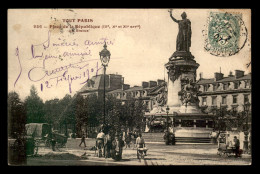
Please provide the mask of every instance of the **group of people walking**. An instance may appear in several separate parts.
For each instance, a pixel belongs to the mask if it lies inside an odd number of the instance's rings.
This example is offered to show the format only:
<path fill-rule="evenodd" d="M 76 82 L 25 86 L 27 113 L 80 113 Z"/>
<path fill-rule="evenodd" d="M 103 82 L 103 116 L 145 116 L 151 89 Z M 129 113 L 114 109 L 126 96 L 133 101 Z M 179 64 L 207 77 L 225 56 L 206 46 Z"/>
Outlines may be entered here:
<path fill-rule="evenodd" d="M 109 130 L 107 134 L 105 134 L 102 129 L 98 134 L 96 140 L 96 147 L 98 151 L 98 156 L 100 157 L 111 158 L 116 160 L 120 160 L 122 159 L 122 155 L 123 147 L 125 146 L 125 142 L 122 139 L 122 135 L 118 133 L 116 133 L 113 137 L 110 132 Z"/>
<path fill-rule="evenodd" d="M 145 147 L 145 143 L 140 132 L 139 135 L 136 131 L 132 132 L 122 133 L 124 132 L 112 134 L 109 130 L 106 134 L 105 134 L 103 130 L 101 129 L 96 138 L 95 153 L 98 157 L 113 158 L 111 159 L 117 160 L 121 160 L 122 158 L 123 149 L 125 146 L 125 149 L 129 148 L 130 149 L 132 145 L 133 150 L 135 148 L 141 148 Z M 85 140 L 86 136 L 84 132 L 81 139 L 81 143 L 79 145 L 80 147 L 83 143 L 86 148 L 86 145 Z"/>

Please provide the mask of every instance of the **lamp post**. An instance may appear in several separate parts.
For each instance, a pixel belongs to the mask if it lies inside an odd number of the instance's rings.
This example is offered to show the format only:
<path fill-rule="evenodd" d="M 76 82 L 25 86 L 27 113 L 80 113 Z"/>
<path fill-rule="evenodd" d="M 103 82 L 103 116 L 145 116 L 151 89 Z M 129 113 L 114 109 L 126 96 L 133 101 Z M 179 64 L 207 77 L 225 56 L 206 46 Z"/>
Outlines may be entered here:
<path fill-rule="evenodd" d="M 168 125 L 169 127 L 168 122 L 168 120 L 169 108 L 167 104 L 166 111 L 167 117 L 166 130 L 166 140 L 167 138 L 166 142 L 167 146 L 169 143 L 169 129 Z"/>
<path fill-rule="evenodd" d="M 103 47 L 105 48 L 100 52 L 99 51 L 100 58 L 102 65 L 104 68 L 104 111 L 103 115 L 104 113 L 103 118 L 103 125 L 104 127 L 106 123 L 105 120 L 105 83 L 106 67 L 107 67 L 110 60 L 110 55 L 111 55 L 109 51 L 108 52 L 107 48 L 106 41 Z"/>
<path fill-rule="evenodd" d="M 245 138 L 244 143 L 244 149 L 243 147 L 244 151 L 244 152 L 248 152 L 248 133 L 249 135 L 248 128 L 248 121 L 249 113 L 248 115 L 250 107 L 250 103 L 248 102 L 247 101 L 244 105 L 244 110 L 246 114 L 246 127 L 244 131 Z"/>
<path fill-rule="evenodd" d="M 168 120 L 169 108 L 167 104 L 166 111 L 167 116 L 167 120 L 166 127 L 168 132 L 169 126 L 168 128 L 169 124 L 168 126 Z"/>

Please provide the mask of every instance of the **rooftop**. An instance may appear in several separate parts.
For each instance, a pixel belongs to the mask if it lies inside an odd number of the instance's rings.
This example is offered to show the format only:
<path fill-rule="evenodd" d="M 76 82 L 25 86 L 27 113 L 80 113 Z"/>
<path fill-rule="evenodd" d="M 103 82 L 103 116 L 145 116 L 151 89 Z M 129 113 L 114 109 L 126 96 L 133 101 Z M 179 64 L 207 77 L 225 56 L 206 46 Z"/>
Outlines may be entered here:
<path fill-rule="evenodd" d="M 229 77 L 225 77 L 222 79 L 217 81 L 216 82 L 214 78 L 206 79 L 201 79 L 197 81 L 197 85 L 206 84 L 217 83 L 230 82 L 235 81 L 246 80 L 250 80 L 251 78 L 251 74 L 246 74 L 248 75 L 245 75 L 239 78 L 237 78 L 234 76 Z"/>

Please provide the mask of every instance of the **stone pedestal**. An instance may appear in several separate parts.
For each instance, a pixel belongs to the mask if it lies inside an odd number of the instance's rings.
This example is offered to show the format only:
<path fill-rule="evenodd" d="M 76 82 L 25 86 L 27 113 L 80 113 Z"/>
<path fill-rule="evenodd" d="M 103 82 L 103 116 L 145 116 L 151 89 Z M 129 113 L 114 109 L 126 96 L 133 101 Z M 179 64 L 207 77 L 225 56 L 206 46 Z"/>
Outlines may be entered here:
<path fill-rule="evenodd" d="M 193 101 L 187 102 L 184 105 L 183 100 L 184 97 L 183 92 L 188 92 L 187 90 L 187 86 L 184 86 L 196 82 L 196 71 L 199 66 L 199 65 L 194 59 L 193 61 L 194 57 L 190 52 L 175 52 L 169 59 L 169 61 L 165 66 L 168 71 L 168 92 L 167 105 L 171 108 L 177 112 L 184 113 L 200 113 L 200 110 L 198 108 L 198 103 L 193 103 Z M 191 90 L 189 95 L 195 95 L 196 91 L 189 86 Z"/>

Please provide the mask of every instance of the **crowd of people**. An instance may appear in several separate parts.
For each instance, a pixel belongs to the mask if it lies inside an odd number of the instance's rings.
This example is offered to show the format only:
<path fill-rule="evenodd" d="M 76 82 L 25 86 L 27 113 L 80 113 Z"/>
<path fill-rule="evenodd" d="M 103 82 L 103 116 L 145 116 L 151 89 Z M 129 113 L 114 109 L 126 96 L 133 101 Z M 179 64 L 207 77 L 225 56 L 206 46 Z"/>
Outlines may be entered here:
<path fill-rule="evenodd" d="M 97 135 L 96 140 L 95 150 L 95 154 L 99 157 L 111 158 L 115 160 L 121 160 L 122 158 L 123 149 L 134 149 L 141 148 L 145 147 L 145 142 L 143 138 L 142 137 L 141 133 L 137 133 L 136 131 L 132 132 L 119 132 L 113 133 L 109 131 L 105 134 L 103 129 L 101 129 Z M 80 147 L 83 143 L 86 148 L 85 137 L 86 139 L 86 135 L 84 132 L 82 135 L 81 141 L 79 145 Z"/>

